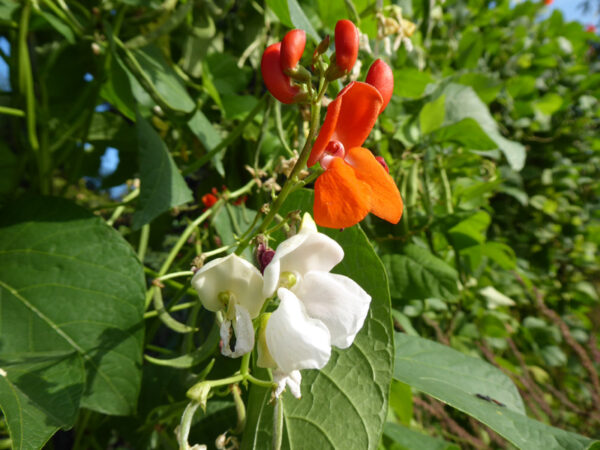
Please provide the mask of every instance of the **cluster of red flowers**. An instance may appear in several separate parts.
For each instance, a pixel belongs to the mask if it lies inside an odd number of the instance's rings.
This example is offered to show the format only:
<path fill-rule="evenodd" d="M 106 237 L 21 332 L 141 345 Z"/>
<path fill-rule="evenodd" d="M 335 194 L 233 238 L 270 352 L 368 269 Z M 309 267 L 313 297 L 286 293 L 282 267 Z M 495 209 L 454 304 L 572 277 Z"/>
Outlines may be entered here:
<path fill-rule="evenodd" d="M 383 61 L 378 59 L 370 67 L 365 82 L 354 81 L 345 86 L 330 104 L 323 124 L 313 146 L 308 162 L 309 168 L 318 162 L 326 171 L 315 181 L 314 219 L 318 225 L 333 228 L 345 228 L 358 223 L 370 212 L 392 223 L 397 223 L 402 216 L 403 203 L 397 187 L 383 158 L 374 156 L 370 150 L 361 147 L 368 136 L 378 117 L 387 106 L 392 96 L 394 83 L 392 69 Z M 292 83 L 292 78 L 304 70 L 310 83 L 310 73 L 298 65 L 306 44 L 306 37 L 303 30 L 292 30 L 286 34 L 283 41 L 269 46 L 264 52 L 261 65 L 262 75 L 268 89 L 277 100 L 287 104 L 308 100 L 307 94 L 297 85 Z M 340 20 L 335 27 L 335 52 L 325 75 L 328 80 L 336 79 L 349 73 L 358 59 L 359 34 L 355 25 L 347 20 Z M 323 43 L 328 44 L 327 38 L 315 51 L 313 58 L 319 53 L 324 53 Z"/>

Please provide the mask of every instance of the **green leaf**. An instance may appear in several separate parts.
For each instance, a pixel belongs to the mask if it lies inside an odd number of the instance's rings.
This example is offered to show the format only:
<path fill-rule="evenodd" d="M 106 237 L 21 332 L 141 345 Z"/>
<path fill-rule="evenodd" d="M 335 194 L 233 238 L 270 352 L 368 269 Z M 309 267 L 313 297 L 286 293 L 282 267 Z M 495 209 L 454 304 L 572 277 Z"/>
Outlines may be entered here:
<path fill-rule="evenodd" d="M 333 349 L 331 360 L 323 370 L 302 370 L 302 397 L 299 401 L 286 392 L 283 397 L 285 433 L 283 439 L 283 448 L 337 449 L 376 449 L 387 412 L 387 398 L 391 377 L 392 353 L 392 327 L 390 315 L 389 293 L 384 268 L 362 230 L 357 226 L 342 230 L 321 230 L 339 242 L 345 253 L 344 259 L 333 271 L 350 277 L 372 296 L 371 308 L 364 325 L 350 348 L 342 350 Z M 242 443 L 242 449 L 270 449 L 273 407 L 269 403 L 270 391 L 252 385 L 248 407 L 248 421 Z M 285 205 L 290 209 L 312 210 L 312 195 L 307 191 L 298 191 L 289 198 Z"/>
<path fill-rule="evenodd" d="M 138 113 L 137 122 L 138 144 L 139 148 L 141 189 L 138 207 L 133 217 L 133 228 L 138 229 L 145 224 L 150 222 L 157 216 L 171 208 L 193 200 L 192 194 L 183 178 L 179 172 L 166 146 L 154 129 Z"/>
<path fill-rule="evenodd" d="M 61 20 L 53 15 L 49 13 L 40 10 L 39 13 L 48 23 L 66 39 L 69 44 L 75 44 L 75 36 L 73 32 L 70 27 Z"/>
<path fill-rule="evenodd" d="M 442 143 L 449 142 L 454 142 L 458 144 L 463 145 L 467 148 L 475 150 L 489 150 L 497 148 L 496 144 L 482 129 L 476 120 L 470 118 L 466 118 L 455 123 L 436 129 L 432 134 L 432 139 L 436 142 Z"/>
<path fill-rule="evenodd" d="M 390 406 L 398 418 L 404 425 L 409 426 L 412 419 L 413 411 L 412 389 L 408 385 L 397 380 L 392 380 L 392 383 L 390 391 Z"/>
<path fill-rule="evenodd" d="M 394 71 L 394 94 L 397 96 L 407 98 L 417 98 L 422 96 L 427 85 L 433 82 L 433 78 L 429 73 L 420 71 L 413 68 L 402 68 L 404 69 Z"/>
<path fill-rule="evenodd" d="M 74 425 L 85 384 L 85 373 L 83 359 L 78 353 L 73 352 L 62 355 L 57 355 L 50 352 L 24 354 L 24 359 L 17 361 L 6 361 L 4 354 L 0 360 L 1 369 L 0 376 L 0 405 L 6 417 L 14 449 L 39 449 L 60 428 L 68 428 Z"/>
<path fill-rule="evenodd" d="M 483 244 L 486 239 L 486 232 L 491 222 L 491 217 L 486 211 L 479 211 L 460 222 L 448 230 L 448 233 L 451 238 L 453 245 L 460 250 L 479 244 Z"/>
<path fill-rule="evenodd" d="M 223 245 L 228 245 L 236 243 L 236 237 L 240 237 L 250 226 L 253 222 L 256 215 L 256 211 L 246 208 L 243 204 L 238 206 L 229 204 L 226 204 L 213 215 L 212 224 L 215 228 L 220 238 Z M 243 254 L 249 262 L 255 260 L 252 251 L 249 247 L 244 250 Z M 229 251 L 232 252 L 233 248 Z"/>
<path fill-rule="evenodd" d="M 133 96 L 131 83 L 127 73 L 126 69 L 121 60 L 116 53 L 113 52 L 106 80 L 102 85 L 100 94 L 104 100 L 115 106 L 121 113 L 131 120 L 135 120 L 135 115 L 136 101 Z M 134 78 L 135 83 L 137 83 Z"/>
<path fill-rule="evenodd" d="M 385 255 L 381 257 L 390 278 L 390 289 L 392 300 L 397 301 L 407 301 L 413 299 L 425 299 L 433 297 L 449 300 L 453 300 L 458 293 L 458 274 L 455 269 L 423 248 L 415 245 L 407 245 L 403 250 L 403 254 Z"/>
<path fill-rule="evenodd" d="M 193 117 L 192 117 L 188 123 L 190 129 L 198 138 L 207 151 L 211 150 L 221 142 L 221 136 L 208 120 L 201 110 L 197 110 Z"/>
<path fill-rule="evenodd" d="M 134 413 L 141 380 L 140 371 L 144 324 L 143 320 L 145 283 L 142 267 L 128 243 L 100 218 L 66 200 L 48 197 L 30 197 L 6 206 L 0 213 L 0 340 L 2 347 L 0 366 L 8 376 L 0 376 L 0 404 L 7 418 L 15 448 L 39 448 L 56 428 L 71 425 L 80 406 L 107 414 L 124 415 Z"/>
<path fill-rule="evenodd" d="M 287 0 L 266 0 L 267 5 L 275 14 L 282 24 L 289 28 L 293 28 L 294 26 L 291 20 L 287 2 Z"/>
<path fill-rule="evenodd" d="M 495 142 L 497 146 L 504 154 L 510 166 L 515 170 L 521 170 L 525 162 L 525 148 L 520 143 L 506 139 L 500 134 L 496 123 L 485 104 L 479 99 L 471 87 L 450 83 L 444 87 L 439 91 L 439 95 L 445 95 L 446 99 L 445 105 L 446 109 L 446 123 L 450 124 L 458 122 L 466 118 L 471 118 L 477 121 L 485 133 Z"/>
<path fill-rule="evenodd" d="M 445 96 L 441 95 L 436 99 L 425 104 L 422 109 L 419 116 L 420 125 L 422 134 L 427 134 L 439 128 L 443 124 L 445 117 Z"/>
<path fill-rule="evenodd" d="M 291 21 L 296 28 L 302 29 L 306 32 L 308 36 L 312 38 L 315 43 L 322 41 L 319 35 L 313 27 L 300 6 L 297 0 L 288 0 L 288 8 Z"/>
<path fill-rule="evenodd" d="M 563 98 L 559 95 L 555 93 L 549 93 L 534 102 L 534 108 L 540 112 L 547 115 L 551 115 L 556 112 L 560 109 L 563 103 Z"/>
<path fill-rule="evenodd" d="M 435 438 L 413 430 L 398 424 L 388 422 L 385 424 L 384 431 L 384 435 L 389 439 L 396 444 L 392 449 L 397 450 L 459 450 L 459 447 L 454 444 L 445 441 L 441 439 Z"/>
<path fill-rule="evenodd" d="M 172 110 L 188 113 L 195 109 L 195 104 L 187 92 L 184 85 L 178 75 L 168 64 L 160 50 L 152 44 L 142 49 L 136 49 L 131 51 L 144 74 L 150 81 L 152 86 L 160 96 Z"/>
<path fill-rule="evenodd" d="M 482 360 L 468 356 L 446 346 L 421 338 L 397 333 L 395 337 L 396 351 L 394 378 L 399 380 L 431 396 L 472 416 L 491 428 L 519 448 L 530 450 L 564 449 L 571 450 L 585 449 L 596 442 L 583 436 L 554 428 L 529 418 L 525 414 L 523 402 L 516 388 L 510 379 L 497 369 Z M 502 403 L 504 407 L 499 405 L 492 400 Z M 478 394 L 488 399 L 477 397 Z"/>

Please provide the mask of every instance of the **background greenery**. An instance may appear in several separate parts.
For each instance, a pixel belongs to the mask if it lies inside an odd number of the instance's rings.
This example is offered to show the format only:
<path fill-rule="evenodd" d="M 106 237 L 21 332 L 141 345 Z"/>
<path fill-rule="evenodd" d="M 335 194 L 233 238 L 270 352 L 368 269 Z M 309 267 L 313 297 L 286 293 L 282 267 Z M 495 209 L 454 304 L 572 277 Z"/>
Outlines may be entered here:
<path fill-rule="evenodd" d="M 0 1 L 0 33 L 11 46 L 0 55 L 9 65 L 10 87 L 0 94 L 0 403 L 0 448 L 177 448 L 174 432 L 186 402 L 185 392 L 197 379 L 224 377 L 236 370 L 236 362 L 219 358 L 212 315 L 200 309 L 188 281 L 167 280 L 160 291 L 174 319 L 200 331 L 177 335 L 151 305 L 154 277 L 189 268 L 197 255 L 236 242 L 284 179 L 285 159 L 304 144 L 307 117 L 302 107 L 278 105 L 265 91 L 258 68 L 263 49 L 295 26 L 309 34 L 305 61 L 308 65 L 314 46 L 342 18 L 351 18 L 370 39 L 370 51 L 361 50 L 362 75 L 377 56 L 394 67 L 395 95 L 364 146 L 385 158 L 405 200 L 405 215 L 396 227 L 369 216 L 359 228 L 332 232 L 348 255 L 338 270 L 356 279 L 375 298 L 370 317 L 353 348 L 337 353 L 321 375 L 306 370 L 301 402 L 285 396 L 286 447 L 403 449 L 496 448 L 589 448 L 600 435 L 599 329 L 600 325 L 600 138 L 597 132 L 600 120 L 600 40 L 578 23 L 565 23 L 557 10 L 548 16 L 543 3 L 475 0 L 398 0 L 404 18 L 417 24 L 410 52 L 405 45 L 388 53 L 380 18 L 397 19 L 388 2 L 352 1 L 136 1 Z M 215 438 L 237 424 L 235 404 L 228 392 L 210 399 L 206 413 L 197 415 L 190 440 L 214 447 Z M 248 405 L 248 428 L 233 438 L 244 448 L 269 447 L 272 407 L 264 404 L 265 392 L 254 388 L 242 393 Z M 289 200 L 285 210 L 310 209 L 311 193 L 302 191 Z M 212 192 L 220 200 L 212 207 L 201 197 Z M 332 98 L 343 85 L 335 82 L 328 94 Z M 305 424 L 319 424 L 320 433 Z"/>

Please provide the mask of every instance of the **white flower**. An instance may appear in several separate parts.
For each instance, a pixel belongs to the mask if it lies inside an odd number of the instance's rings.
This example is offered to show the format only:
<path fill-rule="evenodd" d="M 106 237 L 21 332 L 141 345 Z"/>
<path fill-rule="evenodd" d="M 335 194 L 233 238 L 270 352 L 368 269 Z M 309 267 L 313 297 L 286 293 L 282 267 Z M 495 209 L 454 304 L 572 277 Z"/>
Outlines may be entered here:
<path fill-rule="evenodd" d="M 290 391 L 295 398 L 301 398 L 301 392 L 300 388 L 301 380 L 301 373 L 297 370 L 293 371 L 288 374 L 278 370 L 274 370 L 273 373 L 274 382 L 277 384 L 277 388 L 275 390 L 274 395 L 277 399 L 283 392 L 287 385 L 290 389 Z"/>
<path fill-rule="evenodd" d="M 316 226 L 310 215 L 305 213 L 299 233 L 286 240 L 279 245 L 272 260 L 266 267 L 264 271 L 264 282 L 263 293 L 266 298 L 273 295 L 279 285 L 282 274 L 287 275 L 283 281 L 284 287 L 288 287 L 289 276 L 295 277 L 295 285 L 300 284 L 303 275 L 309 271 L 319 271 L 328 272 L 343 259 L 344 253 L 340 245 L 335 241 L 322 233 L 318 233 Z"/>
<path fill-rule="evenodd" d="M 223 343 L 222 352 L 225 356 L 238 357 L 252 350 L 254 346 L 254 331 L 251 319 L 257 317 L 261 310 L 265 297 L 263 293 L 263 280 L 259 270 L 250 263 L 237 255 L 233 254 L 226 257 L 219 258 L 209 262 L 196 272 L 192 279 L 192 285 L 196 290 L 204 307 L 212 312 L 225 311 L 225 319 L 221 326 L 220 332 Z M 234 340 L 230 339 L 235 336 Z"/>
<path fill-rule="evenodd" d="M 348 348 L 362 327 L 369 308 L 371 298 L 356 282 L 345 276 L 328 272 L 343 259 L 343 250 L 334 240 L 318 232 L 311 217 L 306 213 L 299 233 L 280 244 L 271 262 L 265 269 L 264 296 L 270 296 L 276 288 L 281 305 L 261 325 L 258 364 L 263 367 L 277 368 L 279 376 L 275 395 L 279 396 L 287 384 L 295 397 L 299 397 L 299 376 L 294 373 L 303 369 L 322 369 L 330 359 L 332 345 L 341 348 Z"/>

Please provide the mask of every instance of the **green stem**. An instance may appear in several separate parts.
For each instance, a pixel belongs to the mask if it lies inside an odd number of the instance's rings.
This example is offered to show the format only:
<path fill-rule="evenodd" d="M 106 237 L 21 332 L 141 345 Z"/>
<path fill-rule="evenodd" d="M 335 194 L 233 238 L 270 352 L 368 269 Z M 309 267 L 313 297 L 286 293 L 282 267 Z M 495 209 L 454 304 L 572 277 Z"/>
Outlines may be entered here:
<path fill-rule="evenodd" d="M 251 353 L 249 352 L 245 354 L 244 354 L 241 361 L 240 372 L 242 375 L 247 376 L 249 373 L 249 367 L 250 357 Z"/>
<path fill-rule="evenodd" d="M 283 407 L 281 395 L 276 401 L 273 420 L 274 420 L 273 427 L 273 437 L 272 446 L 273 450 L 280 450 L 281 448 L 283 436 Z"/>
<path fill-rule="evenodd" d="M 231 433 L 238 434 L 242 433 L 245 427 L 246 421 L 246 410 L 244 402 L 241 396 L 241 391 L 238 385 L 233 385 L 231 388 L 232 397 L 233 397 L 237 415 L 237 423 L 235 429 L 234 428 Z"/>
<path fill-rule="evenodd" d="M 312 142 L 316 134 L 318 128 L 320 115 L 320 105 L 316 100 L 311 106 L 311 119 L 309 133 L 300 156 L 289 177 L 286 181 L 281 191 L 275 200 L 266 216 L 264 217 L 262 222 L 255 234 L 259 234 L 264 233 L 267 228 L 277 214 L 287 197 L 293 190 L 294 186 L 299 182 L 298 177 L 300 172 L 304 167 L 310 155 L 312 147 Z M 240 255 L 250 242 L 250 237 L 241 241 L 235 253 Z"/>
<path fill-rule="evenodd" d="M 137 197 L 140 193 L 140 189 L 136 189 L 124 197 L 121 205 L 117 207 L 111 216 L 107 221 L 108 226 L 113 226 L 115 221 L 121 216 L 125 209 L 125 205 Z"/>
<path fill-rule="evenodd" d="M 281 113 L 281 105 L 279 102 L 275 102 L 274 109 L 275 116 L 275 120 L 276 128 L 279 139 L 285 150 L 289 156 L 293 156 L 293 151 L 288 144 L 285 135 L 283 128 Z"/>
<path fill-rule="evenodd" d="M 449 181 L 441 156 L 439 156 L 438 161 L 440 168 L 440 176 L 442 181 L 442 185 L 445 199 L 447 213 L 452 214 L 454 213 L 454 210 L 452 202 L 452 194 L 450 185 Z"/>
<path fill-rule="evenodd" d="M 40 154 L 36 128 L 35 103 L 35 96 L 33 84 L 33 78 L 27 40 L 29 22 L 31 11 L 31 0 L 24 1 L 21 15 L 18 38 L 19 81 L 20 93 L 26 97 L 26 117 L 28 137 L 31 148 L 36 155 L 37 159 L 40 187 L 41 194 L 49 194 L 49 184 L 46 183 L 46 160 L 45 155 Z"/>
<path fill-rule="evenodd" d="M 177 311 L 186 309 L 191 308 L 197 305 L 199 303 L 196 301 L 192 302 L 189 302 L 183 303 L 176 305 L 171 308 L 168 309 L 169 312 Z M 147 319 L 158 316 L 158 312 L 156 310 L 151 310 L 153 311 L 146 312 L 143 317 L 145 318 L 143 319 Z"/>
<path fill-rule="evenodd" d="M 138 249 L 138 258 L 142 264 L 145 258 L 148 242 L 150 230 L 150 224 L 145 224 L 141 230 L 140 239 Z"/>
<path fill-rule="evenodd" d="M 271 97 L 267 97 L 266 106 L 264 112 L 263 119 L 259 133 L 258 141 L 257 141 L 254 158 L 254 169 L 258 168 L 260 156 L 260 151 L 262 147 L 268 126 L 269 118 L 272 109 L 273 101 Z"/>
<path fill-rule="evenodd" d="M 203 257 L 208 258 L 227 251 L 233 247 L 235 246 L 233 245 L 227 245 L 207 252 L 203 252 L 202 255 Z"/>
<path fill-rule="evenodd" d="M 200 405 L 200 403 L 196 401 L 191 401 L 186 407 L 182 416 L 177 437 L 177 439 L 179 446 L 179 450 L 188 450 L 190 447 L 188 443 L 188 439 L 191 426 L 194 415 L 196 411 Z"/>
<path fill-rule="evenodd" d="M 154 307 L 157 312 L 159 318 L 163 323 L 165 325 L 174 331 L 183 334 L 192 332 L 197 331 L 195 328 L 185 325 L 171 317 L 165 308 L 162 297 L 162 292 L 160 288 L 154 288 Z"/>
<path fill-rule="evenodd" d="M 191 276 L 195 273 L 191 271 L 182 271 L 178 272 L 175 272 L 164 275 L 157 278 L 156 277 L 156 281 L 163 281 L 169 279 L 186 276 Z"/>
<path fill-rule="evenodd" d="M 24 111 L 19 109 L 2 106 L 0 106 L 0 114 L 13 115 L 11 116 L 24 117 L 26 115 Z"/>
<path fill-rule="evenodd" d="M 77 424 L 76 429 L 76 434 L 73 446 L 72 448 L 76 450 L 76 449 L 80 448 L 80 444 L 84 434 L 92 412 L 87 409 L 82 409 L 80 419 Z"/>

